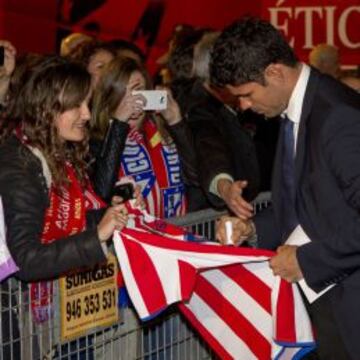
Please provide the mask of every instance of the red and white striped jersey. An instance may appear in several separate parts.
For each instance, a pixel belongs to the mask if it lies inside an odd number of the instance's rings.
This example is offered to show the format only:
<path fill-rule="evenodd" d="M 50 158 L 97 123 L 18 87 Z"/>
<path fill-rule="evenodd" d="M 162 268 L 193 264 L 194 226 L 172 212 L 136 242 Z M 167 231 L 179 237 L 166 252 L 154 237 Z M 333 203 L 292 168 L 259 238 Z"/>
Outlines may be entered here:
<path fill-rule="evenodd" d="M 267 261 L 274 253 L 264 250 L 220 246 L 213 243 L 203 243 L 178 240 L 185 238 L 183 230 L 164 223 L 148 216 L 140 217 L 131 218 L 128 227 L 121 232 L 115 234 L 114 242 L 122 273 L 131 299 L 141 319 L 146 320 L 155 316 L 171 304 L 178 303 L 179 308 L 196 329 L 222 359 L 239 359 L 243 360 L 264 359 L 298 359 L 314 348 L 314 342 L 311 324 L 296 285 L 290 284 L 273 275 Z"/>

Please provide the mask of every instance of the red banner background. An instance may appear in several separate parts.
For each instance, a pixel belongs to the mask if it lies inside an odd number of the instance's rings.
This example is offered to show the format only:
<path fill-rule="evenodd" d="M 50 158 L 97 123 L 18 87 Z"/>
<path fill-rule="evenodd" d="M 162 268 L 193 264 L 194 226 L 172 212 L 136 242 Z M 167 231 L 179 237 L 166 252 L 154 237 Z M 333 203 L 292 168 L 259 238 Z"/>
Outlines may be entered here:
<path fill-rule="evenodd" d="M 327 43 L 335 46 L 339 48 L 341 59 L 341 64 L 346 65 L 360 65 L 360 0 L 304 0 L 300 1 L 294 0 L 263 0 L 262 11 L 262 17 L 271 21 L 277 28 L 281 29 L 301 59 L 307 61 L 309 52 L 314 46 L 320 43 Z"/>
<path fill-rule="evenodd" d="M 126 1 L 108 0 L 0 0 L 0 38 L 8 39 L 13 42 L 20 52 L 30 51 L 35 52 L 54 52 L 58 48 L 59 36 L 71 31 L 84 31 L 84 26 L 95 24 L 98 37 L 103 39 L 118 38 L 129 38 L 150 3 L 161 3 L 164 11 L 159 23 L 159 30 L 150 55 L 150 64 L 167 49 L 167 41 L 174 26 L 181 23 L 222 29 L 228 23 L 246 14 L 261 16 L 269 20 L 284 33 L 301 59 L 306 61 L 310 50 L 314 45 L 324 42 L 332 43 L 340 49 L 342 65 L 360 65 L 360 0 L 254 0 L 250 1 L 232 0 L 162 0 L 132 0 Z M 71 11 L 76 9 L 77 13 L 72 14 Z"/>

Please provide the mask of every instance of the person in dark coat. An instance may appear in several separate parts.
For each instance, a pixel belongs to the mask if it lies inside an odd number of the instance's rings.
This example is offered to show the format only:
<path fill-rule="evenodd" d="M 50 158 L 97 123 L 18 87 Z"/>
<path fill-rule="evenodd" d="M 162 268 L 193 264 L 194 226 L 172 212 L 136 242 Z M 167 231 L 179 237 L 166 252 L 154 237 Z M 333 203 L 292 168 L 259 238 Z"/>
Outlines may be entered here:
<path fill-rule="evenodd" d="M 15 98 L 9 118 L 1 124 L 0 135 L 0 195 L 3 201 L 7 234 L 7 243 L 11 254 L 20 270 L 15 276 L 24 281 L 36 281 L 55 278 L 67 271 L 93 265 L 106 260 L 105 242 L 111 237 L 114 230 L 120 229 L 127 223 L 127 209 L 121 204 L 102 210 L 101 202 L 92 197 L 94 202 L 89 204 L 88 193 L 92 191 L 86 172 L 86 163 L 88 136 L 86 124 L 91 117 L 87 104 L 91 78 L 84 67 L 53 55 L 38 61 L 22 78 L 27 80 L 17 94 L 12 94 Z M 79 213 L 73 214 L 70 206 L 75 202 Z"/>
<path fill-rule="evenodd" d="M 224 30 L 215 45 L 211 65 L 211 80 L 219 86 L 226 87 L 238 100 L 239 106 L 244 110 L 249 108 L 268 117 L 281 116 L 282 120 L 274 169 L 272 193 L 272 207 L 245 221 L 238 219 L 234 223 L 234 236 L 257 234 L 258 247 L 277 250 L 277 254 L 269 261 L 273 272 L 289 282 L 305 281 L 307 285 L 301 284 L 301 288 L 314 291 L 315 297 L 304 297 L 312 318 L 317 338 L 318 357 L 325 360 L 358 359 L 360 352 L 359 332 L 360 316 L 360 240 L 360 95 L 334 79 L 298 61 L 292 49 L 277 30 L 269 23 L 259 19 L 248 18 L 239 20 Z M 247 208 L 243 213 L 247 216 Z"/>

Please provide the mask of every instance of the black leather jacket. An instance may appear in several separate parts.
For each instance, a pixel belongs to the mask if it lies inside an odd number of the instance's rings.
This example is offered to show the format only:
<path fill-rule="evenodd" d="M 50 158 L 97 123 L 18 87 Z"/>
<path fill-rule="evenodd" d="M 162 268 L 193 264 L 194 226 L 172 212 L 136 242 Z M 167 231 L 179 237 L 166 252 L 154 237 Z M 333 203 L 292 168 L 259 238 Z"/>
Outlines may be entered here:
<path fill-rule="evenodd" d="M 0 146 L 0 195 L 3 201 L 7 234 L 7 243 L 11 254 L 20 270 L 16 275 L 23 281 L 35 281 L 54 278 L 67 271 L 86 266 L 92 266 L 106 259 L 98 237 L 96 226 L 100 211 L 93 211 L 87 215 L 87 230 L 46 245 L 41 243 L 40 238 L 43 228 L 44 214 L 49 204 L 48 191 L 40 160 L 27 148 L 21 144 L 17 138 L 13 136 L 3 142 Z"/>
<path fill-rule="evenodd" d="M 110 204 L 113 189 L 118 177 L 121 162 L 120 162 L 123 151 L 124 151 L 126 139 L 130 129 L 127 123 L 116 120 L 112 120 L 108 129 L 104 140 L 90 139 L 90 154 L 92 158 L 92 162 L 90 170 L 90 177 L 96 193 L 104 200 Z"/>

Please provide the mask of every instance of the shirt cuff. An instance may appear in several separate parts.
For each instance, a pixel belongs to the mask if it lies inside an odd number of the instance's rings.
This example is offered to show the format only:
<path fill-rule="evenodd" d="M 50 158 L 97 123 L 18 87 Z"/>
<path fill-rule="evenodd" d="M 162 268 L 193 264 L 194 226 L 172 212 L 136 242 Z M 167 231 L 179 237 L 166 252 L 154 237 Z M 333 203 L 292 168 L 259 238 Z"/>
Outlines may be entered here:
<path fill-rule="evenodd" d="M 232 181 L 230 182 L 234 182 L 234 181 L 233 177 L 226 173 L 219 173 L 221 174 L 217 174 L 212 180 L 209 187 L 209 192 L 221 198 L 220 194 L 218 192 L 218 181 L 224 179 Z"/>

